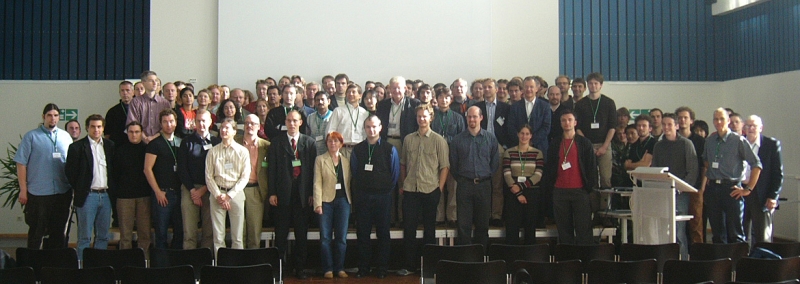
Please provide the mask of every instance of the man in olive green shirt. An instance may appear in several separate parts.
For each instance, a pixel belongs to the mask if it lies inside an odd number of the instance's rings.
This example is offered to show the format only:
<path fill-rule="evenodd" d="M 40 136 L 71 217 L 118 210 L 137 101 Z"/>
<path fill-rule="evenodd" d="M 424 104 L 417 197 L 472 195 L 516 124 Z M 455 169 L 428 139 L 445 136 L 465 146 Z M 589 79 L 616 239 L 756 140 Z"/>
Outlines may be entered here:
<path fill-rule="evenodd" d="M 416 245 L 416 232 L 418 224 L 422 222 L 424 230 L 423 239 L 424 244 L 435 244 L 435 229 L 437 208 L 449 171 L 449 150 L 447 142 L 442 136 L 431 130 L 430 126 L 433 110 L 427 105 L 421 105 L 416 108 L 416 118 L 418 125 L 418 131 L 407 135 L 404 139 L 401 155 L 401 179 L 403 186 L 401 193 L 404 195 L 402 204 L 403 208 L 405 260 L 403 269 L 398 270 L 397 274 L 402 275 L 412 274 L 409 270 L 420 266 L 413 264 L 414 260 L 418 259 Z"/>

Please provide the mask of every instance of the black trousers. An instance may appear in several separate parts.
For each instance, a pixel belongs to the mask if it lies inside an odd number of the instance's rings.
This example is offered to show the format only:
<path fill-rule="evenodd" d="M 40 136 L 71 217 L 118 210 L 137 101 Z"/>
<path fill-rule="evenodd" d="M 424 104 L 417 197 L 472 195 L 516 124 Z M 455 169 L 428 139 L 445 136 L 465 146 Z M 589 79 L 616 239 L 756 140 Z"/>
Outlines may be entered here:
<path fill-rule="evenodd" d="M 377 241 L 378 258 L 375 266 L 381 271 L 386 271 L 390 252 L 390 225 L 392 206 L 392 193 L 376 194 L 362 194 L 354 195 L 353 209 L 356 214 L 357 244 L 358 242 L 359 258 L 358 265 L 359 271 L 369 271 L 371 266 L 372 250 L 372 241 L 370 236 L 373 226 L 375 226 Z"/>
<path fill-rule="evenodd" d="M 410 269 L 418 267 L 415 263 L 415 259 L 418 259 L 420 250 L 417 247 L 417 240 L 416 235 L 418 224 L 422 223 L 424 231 L 423 234 L 423 244 L 436 244 L 435 235 L 436 216 L 438 204 L 441 196 L 440 188 L 428 194 L 416 192 L 403 192 L 403 210 L 404 230 L 403 239 L 405 254 L 404 264 L 405 268 Z"/>
<path fill-rule="evenodd" d="M 63 248 L 67 247 L 66 230 L 70 214 L 70 208 L 72 201 L 72 191 L 62 194 L 38 196 L 28 193 L 28 201 L 24 209 L 25 221 L 29 227 L 27 247 L 31 249 L 48 249 Z M 47 240 L 43 240 L 44 236 L 48 236 Z"/>
<path fill-rule="evenodd" d="M 457 192 L 456 196 L 457 204 L 457 225 L 458 229 L 456 239 L 456 244 L 461 245 L 466 245 L 474 243 L 480 244 L 487 248 L 488 246 L 488 231 L 491 214 L 491 198 L 492 186 L 491 179 L 479 182 L 477 185 L 471 180 L 458 178 L 457 181 Z"/>
<path fill-rule="evenodd" d="M 520 229 L 524 228 L 524 245 L 531 245 L 536 243 L 535 233 L 536 227 L 536 222 L 540 216 L 541 195 L 537 189 L 528 189 L 523 191 L 523 195 L 527 200 L 527 204 L 523 204 L 519 202 L 518 197 L 508 193 L 504 194 L 504 212 L 503 214 L 506 227 L 506 243 L 513 245 L 520 245 L 519 235 Z"/>
<path fill-rule="evenodd" d="M 308 253 L 307 249 L 308 227 L 308 222 L 310 214 L 311 206 L 304 206 L 309 201 L 305 198 L 300 199 L 297 188 L 297 182 L 294 182 L 292 188 L 291 200 L 283 201 L 279 200 L 276 212 L 275 244 L 278 249 L 281 256 L 284 257 L 284 263 L 292 264 L 294 269 L 301 270 L 305 268 L 306 261 Z M 288 263 L 286 254 L 288 247 L 288 236 L 290 227 L 294 227 L 295 240 L 292 252 L 292 261 Z"/>

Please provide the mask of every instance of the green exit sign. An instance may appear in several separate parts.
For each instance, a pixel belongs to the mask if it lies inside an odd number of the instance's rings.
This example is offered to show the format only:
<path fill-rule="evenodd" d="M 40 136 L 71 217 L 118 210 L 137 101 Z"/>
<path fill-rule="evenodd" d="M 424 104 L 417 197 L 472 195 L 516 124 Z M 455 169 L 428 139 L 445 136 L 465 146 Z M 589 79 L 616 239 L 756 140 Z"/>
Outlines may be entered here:
<path fill-rule="evenodd" d="M 642 114 L 649 114 L 649 109 L 629 109 L 631 120 L 632 121 L 638 116 Z"/>
<path fill-rule="evenodd" d="M 65 121 L 66 121 L 79 118 L 78 117 L 78 109 L 60 109 L 60 120 Z"/>

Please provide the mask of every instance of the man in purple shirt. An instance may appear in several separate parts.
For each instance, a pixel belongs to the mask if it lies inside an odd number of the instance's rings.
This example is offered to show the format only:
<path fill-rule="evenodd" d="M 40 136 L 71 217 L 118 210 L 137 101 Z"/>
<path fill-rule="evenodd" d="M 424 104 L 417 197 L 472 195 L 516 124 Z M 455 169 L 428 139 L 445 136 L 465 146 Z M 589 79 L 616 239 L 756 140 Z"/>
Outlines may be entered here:
<path fill-rule="evenodd" d="M 159 118 L 159 114 L 162 110 L 170 108 L 170 102 L 161 96 L 157 95 L 156 90 L 158 86 L 158 79 L 157 74 L 153 71 L 144 71 L 141 76 L 141 81 L 144 86 L 146 92 L 141 96 L 136 96 L 130 103 L 126 125 L 133 121 L 137 121 L 142 124 L 144 134 L 143 141 L 148 144 L 161 130 Z"/>

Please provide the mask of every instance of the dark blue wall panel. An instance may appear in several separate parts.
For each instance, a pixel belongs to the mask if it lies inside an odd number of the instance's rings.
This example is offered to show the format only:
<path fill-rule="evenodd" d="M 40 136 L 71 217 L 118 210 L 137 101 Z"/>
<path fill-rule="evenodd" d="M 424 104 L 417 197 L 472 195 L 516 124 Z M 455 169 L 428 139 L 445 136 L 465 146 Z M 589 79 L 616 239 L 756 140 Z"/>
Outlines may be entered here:
<path fill-rule="evenodd" d="M 0 38 L 3 42 L 3 46 L 0 50 L 0 80 L 116 80 L 138 77 L 141 72 L 149 68 L 150 24 L 150 0 L 111 0 L 105 1 L 83 0 L 62 1 L 56 0 L 5 0 L 0 6 Z"/>
<path fill-rule="evenodd" d="M 581 77 L 596 71 L 602 72 L 608 80 L 621 81 L 707 81 L 728 80 L 800 69 L 800 0 L 778 0 L 768 1 L 726 14 L 718 16 L 711 16 L 711 6 L 704 1 L 690 0 L 672 0 L 668 1 L 650 0 L 560 0 L 560 72 L 573 77 Z"/>
<path fill-rule="evenodd" d="M 800 0 L 772 0 L 723 15 L 715 17 L 715 44 L 724 56 L 720 55 L 716 56 L 716 65 L 720 71 L 716 75 L 716 80 L 726 80 L 763 75 L 800 69 Z"/>

